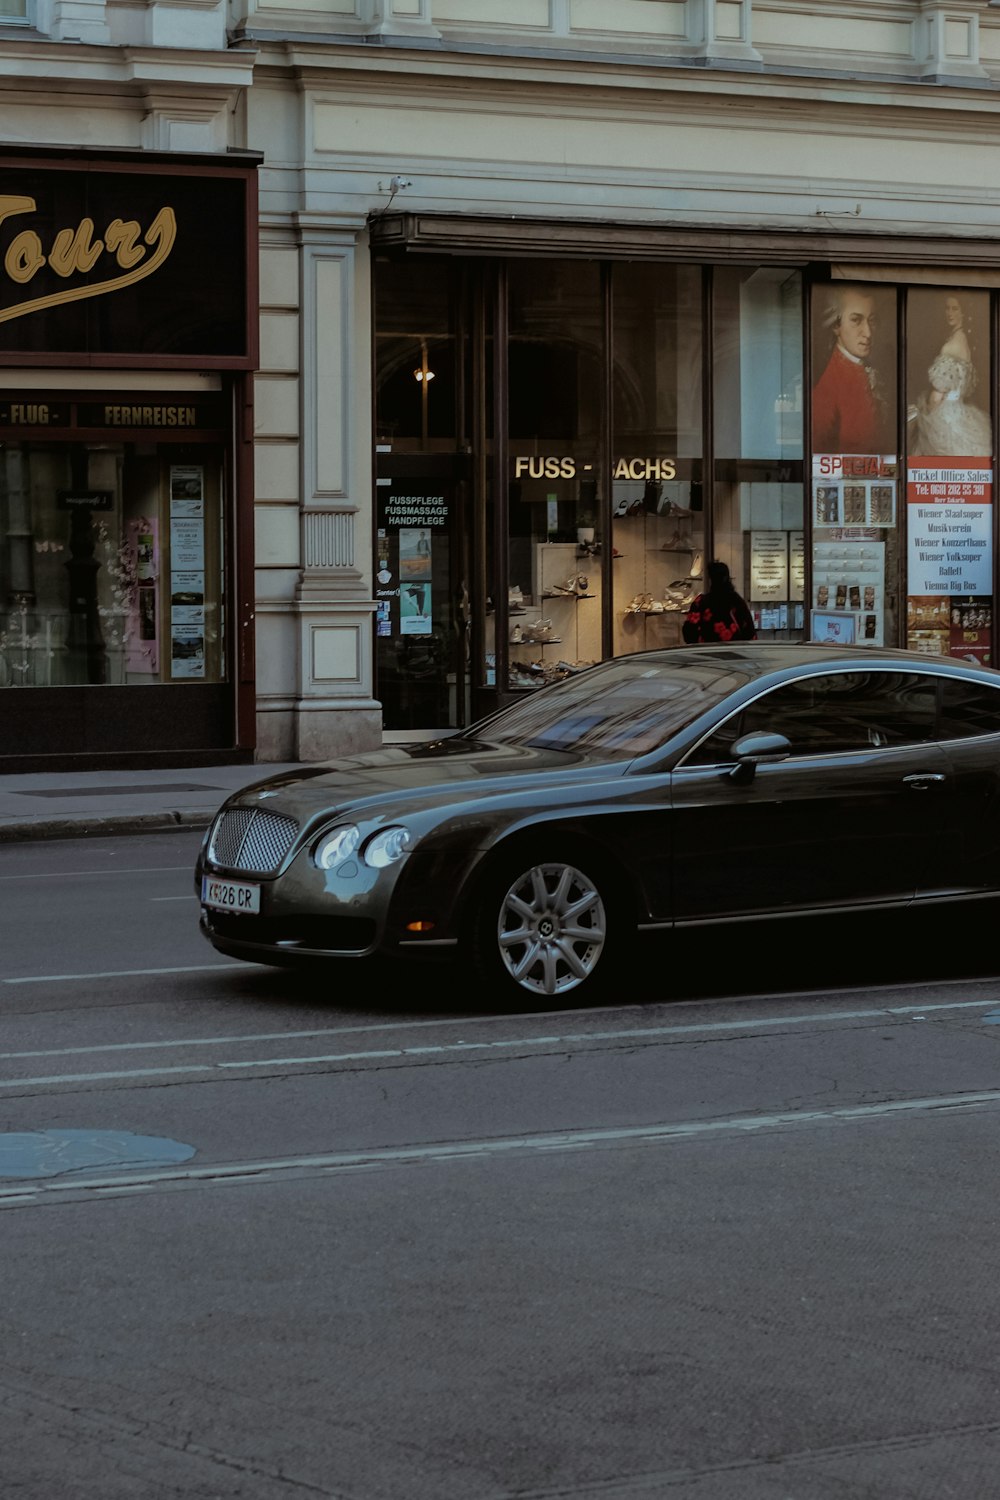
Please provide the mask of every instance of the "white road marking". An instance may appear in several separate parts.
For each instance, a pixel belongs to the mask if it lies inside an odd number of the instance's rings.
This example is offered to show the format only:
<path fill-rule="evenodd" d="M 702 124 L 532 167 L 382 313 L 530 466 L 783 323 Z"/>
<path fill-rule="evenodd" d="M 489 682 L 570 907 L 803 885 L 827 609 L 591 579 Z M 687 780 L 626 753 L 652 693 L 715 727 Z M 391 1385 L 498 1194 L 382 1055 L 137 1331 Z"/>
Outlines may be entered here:
<path fill-rule="evenodd" d="M 461 1040 L 428 1045 L 263 1058 L 58 1075 L 37 1076 L 0 1080 L 0 1090 L 68 1084 L 117 1082 L 132 1079 L 230 1073 L 237 1070 L 338 1065 L 351 1063 L 496 1054 L 539 1047 L 575 1046 L 596 1042 L 628 1044 L 689 1036 L 707 1036 L 766 1030 L 776 1027 L 859 1020 L 920 1019 L 931 1012 L 990 1008 L 996 1000 L 884 1007 L 853 1011 L 835 1011 L 791 1016 L 582 1032 L 569 1032 L 474 1041 Z M 496 1017 L 459 1019 L 282 1033 L 122 1044 L 0 1054 L 0 1061 L 140 1050 L 154 1052 L 169 1048 L 207 1046 L 237 1046 L 260 1042 L 300 1040 L 422 1027 L 455 1025 L 468 1026 L 496 1021 Z"/>
<path fill-rule="evenodd" d="M 118 971 L 97 971 L 93 972 L 16 977 L 3 979 L 2 983 L 7 985 L 75 981 L 123 977 L 135 977 L 164 974 L 231 971 L 236 970 L 247 970 L 247 965 L 243 963 L 237 964 L 216 964 L 137 969 Z"/>
<path fill-rule="evenodd" d="M 0 881 L 14 881 L 21 883 L 26 880 L 57 879 L 74 879 L 86 876 L 111 876 L 141 874 L 185 873 L 193 876 L 194 865 L 193 864 L 178 867 L 120 868 L 112 866 L 102 870 L 90 870 L 78 871 L 68 870 L 17 874 L 13 875 L 0 875 Z"/>
<path fill-rule="evenodd" d="M 398 1147 L 376 1147 L 366 1150 L 194 1167 L 103 1174 L 99 1177 L 69 1176 L 26 1185 L 0 1187 L 0 1208 L 85 1196 L 113 1196 L 165 1188 L 264 1182 L 292 1174 L 336 1173 L 389 1166 L 500 1157 L 517 1151 L 550 1152 L 623 1145 L 653 1145 L 725 1134 L 744 1134 L 771 1129 L 838 1122 L 865 1122 L 895 1115 L 1000 1106 L 1000 1090 L 914 1098 L 834 1108 L 607 1129 L 589 1129 Z"/>

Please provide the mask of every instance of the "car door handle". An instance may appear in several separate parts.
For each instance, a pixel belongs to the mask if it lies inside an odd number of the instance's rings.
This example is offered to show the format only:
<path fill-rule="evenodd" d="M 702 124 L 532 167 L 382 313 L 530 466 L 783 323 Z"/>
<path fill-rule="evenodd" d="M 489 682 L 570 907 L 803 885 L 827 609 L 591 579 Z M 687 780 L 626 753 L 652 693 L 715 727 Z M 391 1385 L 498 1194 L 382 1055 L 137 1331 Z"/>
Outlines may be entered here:
<path fill-rule="evenodd" d="M 904 777 L 903 782 L 917 790 L 927 789 L 933 783 L 945 782 L 946 778 L 942 773 L 916 773 Z"/>

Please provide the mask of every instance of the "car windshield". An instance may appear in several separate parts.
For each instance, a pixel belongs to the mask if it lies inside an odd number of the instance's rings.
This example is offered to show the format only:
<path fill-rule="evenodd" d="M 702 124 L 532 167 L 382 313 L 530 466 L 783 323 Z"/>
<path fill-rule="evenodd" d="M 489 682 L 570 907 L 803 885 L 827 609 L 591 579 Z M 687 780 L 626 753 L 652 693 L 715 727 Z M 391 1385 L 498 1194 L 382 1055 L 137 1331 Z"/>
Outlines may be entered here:
<path fill-rule="evenodd" d="M 512 706 L 487 723 L 469 728 L 464 737 L 487 739 L 495 743 L 576 753 L 598 752 L 606 758 L 628 760 L 659 748 L 675 733 L 747 681 L 746 673 L 720 661 L 670 661 L 633 658 L 600 665 Z"/>

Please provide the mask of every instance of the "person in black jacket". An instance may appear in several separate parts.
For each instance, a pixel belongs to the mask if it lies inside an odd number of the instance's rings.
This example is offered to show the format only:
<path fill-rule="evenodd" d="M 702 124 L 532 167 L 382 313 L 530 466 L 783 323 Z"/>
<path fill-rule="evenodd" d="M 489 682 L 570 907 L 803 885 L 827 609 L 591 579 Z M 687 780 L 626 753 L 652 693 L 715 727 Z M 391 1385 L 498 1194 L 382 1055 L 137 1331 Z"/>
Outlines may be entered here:
<path fill-rule="evenodd" d="M 756 631 L 749 607 L 733 585 L 728 566 L 721 561 L 711 561 L 707 568 L 709 588 L 695 597 L 682 625 L 683 640 L 687 643 L 727 643 L 734 640 L 752 640 L 756 638 Z"/>

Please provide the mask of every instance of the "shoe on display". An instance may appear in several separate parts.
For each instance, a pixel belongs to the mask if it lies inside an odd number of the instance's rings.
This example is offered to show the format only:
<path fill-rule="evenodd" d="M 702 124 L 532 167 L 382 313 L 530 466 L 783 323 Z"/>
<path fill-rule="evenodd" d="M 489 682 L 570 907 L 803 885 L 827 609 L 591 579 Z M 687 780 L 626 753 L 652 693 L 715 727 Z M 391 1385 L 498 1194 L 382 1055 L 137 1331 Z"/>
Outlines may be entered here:
<path fill-rule="evenodd" d="M 551 620 L 545 619 L 539 619 L 524 627 L 524 640 L 534 643 L 546 643 L 555 639 Z"/>
<path fill-rule="evenodd" d="M 523 641 L 523 634 L 520 625 L 515 625 L 511 631 L 509 639 L 511 644 L 521 644 Z"/>
<path fill-rule="evenodd" d="M 613 518 L 622 518 L 629 514 L 629 502 L 623 499 L 618 502 L 613 511 Z"/>
<path fill-rule="evenodd" d="M 665 609 L 679 611 L 688 609 L 693 599 L 693 594 L 689 580 L 683 579 L 672 582 L 664 591 Z"/>

